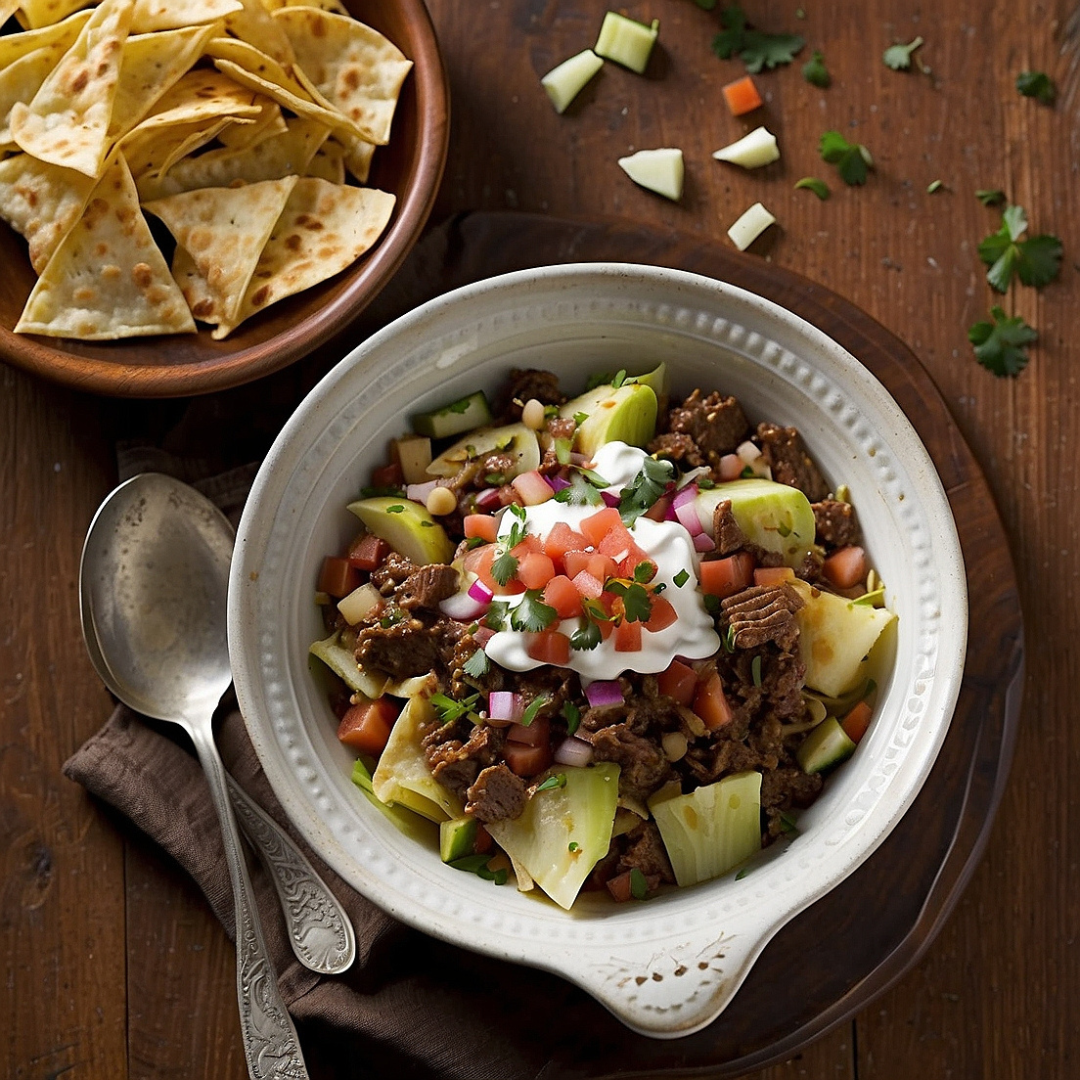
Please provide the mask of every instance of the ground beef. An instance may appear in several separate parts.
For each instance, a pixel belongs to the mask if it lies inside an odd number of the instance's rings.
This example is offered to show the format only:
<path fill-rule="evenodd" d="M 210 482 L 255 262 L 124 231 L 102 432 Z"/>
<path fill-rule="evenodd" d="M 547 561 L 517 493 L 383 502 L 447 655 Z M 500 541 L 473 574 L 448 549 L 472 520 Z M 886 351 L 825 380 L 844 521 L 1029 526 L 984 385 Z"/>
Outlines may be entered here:
<path fill-rule="evenodd" d="M 485 824 L 514 819 L 520 816 L 528 800 L 528 790 L 525 782 L 501 762 L 482 769 L 468 790 L 465 812 Z"/>
<path fill-rule="evenodd" d="M 612 761 L 620 765 L 619 794 L 643 802 L 668 780 L 673 778 L 674 774 L 661 749 L 654 740 L 635 734 L 625 722 L 604 727 L 590 736 L 596 761 Z"/>
<path fill-rule="evenodd" d="M 720 556 L 727 556 L 747 546 L 748 539 L 737 522 L 732 511 L 730 500 L 721 500 L 715 508 L 713 515 L 713 532 L 716 550 Z"/>
<path fill-rule="evenodd" d="M 699 447 L 692 437 L 686 433 L 670 432 L 660 434 L 648 443 L 647 450 L 650 454 L 673 461 L 688 469 L 700 467 L 708 464 Z"/>
<path fill-rule="evenodd" d="M 820 471 L 807 452 L 797 429 L 764 422 L 757 426 L 757 438 L 774 480 L 797 488 L 802 491 L 812 503 L 821 501 L 828 495 L 829 488 Z"/>
<path fill-rule="evenodd" d="M 663 883 L 675 883 L 675 877 L 658 828 L 654 821 L 644 821 L 631 831 L 620 838 L 620 850 L 616 868 L 617 873 L 638 869 L 645 877 L 650 892 Z"/>
<path fill-rule="evenodd" d="M 734 452 L 737 446 L 748 437 L 750 430 L 748 421 L 737 399 L 714 392 L 703 398 L 697 388 L 682 403 L 671 407 L 667 420 L 667 432 L 690 436 L 706 463 L 715 466 L 723 455 Z"/>
<path fill-rule="evenodd" d="M 513 369 L 510 373 L 507 387 L 501 398 L 499 422 L 504 424 L 520 421 L 522 408 L 530 399 L 535 399 L 546 405 L 563 405 L 567 399 L 560 386 L 558 377 L 553 372 L 537 369 Z"/>
<path fill-rule="evenodd" d="M 407 611 L 413 611 L 417 609 L 436 610 L 440 602 L 457 592 L 459 584 L 459 573 L 455 568 L 444 564 L 430 564 L 419 568 L 409 575 L 397 590 L 396 599 L 399 606 Z"/>
<path fill-rule="evenodd" d="M 763 774 L 761 792 L 762 812 L 766 819 L 766 835 L 770 838 L 775 838 L 785 832 L 788 826 L 784 819 L 785 812 L 804 808 L 812 804 L 822 789 L 824 781 L 821 773 L 807 774 L 796 764 L 779 764 L 775 769 Z"/>
<path fill-rule="evenodd" d="M 805 603 L 792 586 L 785 582 L 773 585 L 751 586 L 721 601 L 721 610 L 727 625 L 731 631 L 733 644 L 739 649 L 752 649 L 771 642 L 787 653 L 795 647 L 798 637 L 798 625 L 795 614 Z"/>
<path fill-rule="evenodd" d="M 816 539 L 819 544 L 832 548 L 861 543 L 861 531 L 853 504 L 831 499 L 826 499 L 812 504 L 816 525 Z"/>

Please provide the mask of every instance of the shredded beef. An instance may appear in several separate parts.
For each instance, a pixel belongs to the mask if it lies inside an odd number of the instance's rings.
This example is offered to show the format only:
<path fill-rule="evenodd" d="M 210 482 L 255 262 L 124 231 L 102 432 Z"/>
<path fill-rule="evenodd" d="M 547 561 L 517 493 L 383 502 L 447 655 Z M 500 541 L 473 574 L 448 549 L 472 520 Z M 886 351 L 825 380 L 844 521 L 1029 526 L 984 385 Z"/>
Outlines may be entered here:
<path fill-rule="evenodd" d="M 615 761 L 620 767 L 619 791 L 621 795 L 644 801 L 674 774 L 661 749 L 655 741 L 633 733 L 627 724 L 619 723 L 602 728 L 591 736 L 595 761 Z"/>
<path fill-rule="evenodd" d="M 661 883 L 675 883 L 675 877 L 658 828 L 653 820 L 643 822 L 621 838 L 621 849 L 616 870 L 621 873 L 635 868 L 645 876 L 650 892 Z"/>
<path fill-rule="evenodd" d="M 828 495 L 829 488 L 820 471 L 806 450 L 799 432 L 794 427 L 784 427 L 768 422 L 761 422 L 757 428 L 757 436 L 766 462 L 769 466 L 774 480 L 797 488 L 802 491 L 812 503 L 821 501 Z"/>
<path fill-rule="evenodd" d="M 793 587 L 785 582 L 773 585 L 751 586 L 721 601 L 721 609 L 732 632 L 732 641 L 737 648 L 750 649 L 772 642 L 788 653 L 794 648 L 798 638 L 798 624 L 794 614 L 805 604 Z"/>
<path fill-rule="evenodd" d="M 415 617 L 405 619 L 387 627 L 377 624 L 361 628 L 357 633 L 356 657 L 361 664 L 384 672 L 394 679 L 402 679 L 435 671 L 441 684 L 445 684 L 449 677 L 444 660 L 452 654 L 454 645 L 464 632 L 462 625 L 442 617 L 428 624 Z"/>
<path fill-rule="evenodd" d="M 715 466 L 721 457 L 732 452 L 749 434 L 749 425 L 740 403 L 733 397 L 714 392 L 702 399 L 700 390 L 696 389 L 679 405 L 672 406 L 668 413 L 667 428 L 670 433 L 689 436 L 693 440 L 705 461 Z"/>
<path fill-rule="evenodd" d="M 504 742 L 504 735 L 501 729 L 479 724 L 472 725 L 466 741 L 453 737 L 442 740 L 431 737 L 436 733 L 430 733 L 423 743 L 428 764 L 434 778 L 460 798 L 464 800 L 470 787 L 476 780 L 481 771 L 497 761 Z"/>
<path fill-rule="evenodd" d="M 486 766 L 468 789 L 465 812 L 485 824 L 518 818 L 525 807 L 528 797 L 528 790 L 525 782 L 502 763 Z"/>
<path fill-rule="evenodd" d="M 722 556 L 727 556 L 746 547 L 748 543 L 748 539 L 734 517 L 730 500 L 722 500 L 715 506 L 713 517 L 713 527 L 715 546 L 718 553 Z"/>
<path fill-rule="evenodd" d="M 696 468 L 708 464 L 696 442 L 689 434 L 676 432 L 658 434 L 647 444 L 647 450 L 650 454 L 673 461 L 689 468 Z"/>
<path fill-rule="evenodd" d="M 389 596 L 395 591 L 396 587 L 406 580 L 417 568 L 408 558 L 391 550 L 380 565 L 371 572 L 371 582 L 383 596 Z"/>
<path fill-rule="evenodd" d="M 812 504 L 816 525 L 816 538 L 818 543 L 830 547 L 839 547 L 861 543 L 861 531 L 853 504 L 831 499 L 826 499 Z"/>
<path fill-rule="evenodd" d="M 436 610 L 440 602 L 457 592 L 459 582 L 459 572 L 451 566 L 443 564 L 430 564 L 421 567 L 409 575 L 397 590 L 397 601 L 400 607 L 408 611 L 419 609 Z"/>

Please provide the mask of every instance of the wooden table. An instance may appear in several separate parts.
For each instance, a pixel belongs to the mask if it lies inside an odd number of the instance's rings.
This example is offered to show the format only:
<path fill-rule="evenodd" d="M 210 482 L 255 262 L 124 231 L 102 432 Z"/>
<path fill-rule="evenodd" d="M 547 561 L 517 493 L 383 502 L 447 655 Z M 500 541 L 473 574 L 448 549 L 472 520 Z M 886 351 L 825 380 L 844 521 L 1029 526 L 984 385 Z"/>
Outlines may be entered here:
<path fill-rule="evenodd" d="M 604 5 L 575 2 L 429 0 L 449 68 L 453 107 L 451 151 L 434 220 L 462 210 L 512 209 L 588 219 L 617 219 L 723 246 L 733 218 L 760 199 L 779 220 L 753 253 L 852 300 L 911 347 L 932 376 L 987 477 L 1007 532 L 1025 609 L 1027 642 L 1024 699 L 1012 773 L 982 860 L 951 918 L 917 965 L 871 1004 L 788 1061 L 755 1076 L 1063 1078 L 1076 1076 L 1080 1041 L 1074 1006 L 1080 991 L 1080 733 L 1075 722 L 1080 595 L 1073 543 L 1080 446 L 1079 344 L 1073 329 L 1080 262 L 1080 29 L 1075 0 L 962 1 L 932 6 L 888 0 L 834 0 L 830 3 L 746 2 L 747 11 L 764 29 L 802 33 L 809 43 L 794 65 L 759 76 L 766 106 L 747 123 L 729 116 L 719 93 L 743 68 L 710 53 L 717 17 L 684 0 L 631 4 L 630 15 L 661 20 L 660 46 L 643 78 L 609 65 L 564 116 L 555 115 L 537 81 L 553 64 L 593 43 Z M 85 396 L 0 367 L 3 499 L 0 505 L 0 681 L 0 836 L 4 852 L 0 937 L 5 969 L 0 1000 L 5 1076 L 240 1078 L 245 1074 L 236 1021 L 232 948 L 193 884 L 128 823 L 91 800 L 59 772 L 64 759 L 100 724 L 111 706 L 80 644 L 76 582 L 81 543 L 89 517 L 115 480 L 114 443 L 136 434 L 161 434 L 182 414 L 184 403 L 114 402 Z M 975 247 L 1002 219 L 973 192 L 998 187 L 1029 213 L 1032 233 L 1056 233 L 1066 244 L 1060 279 L 1041 290 L 1016 285 L 1004 299 L 991 294 Z M 975 362 L 966 330 L 997 302 L 1039 330 L 1029 367 L 1016 380 L 997 378 Z M 687 163 L 686 193 L 677 205 L 640 190 L 623 175 L 615 160 L 636 148 L 681 146 Z M 783 160 L 756 174 L 716 163 L 710 153 L 759 121 L 779 136 Z M 818 138 L 829 128 L 869 147 L 876 165 L 864 187 L 847 188 L 817 155 Z M 1013 80 L 1024 69 L 1046 70 L 1059 82 L 1060 98 L 1053 109 L 1017 94 Z M 881 60 L 885 46 L 924 36 L 917 58 L 931 71 L 892 72 Z M 800 68 L 815 47 L 822 51 L 834 82 L 825 91 L 805 83 Z M 792 185 L 807 174 L 826 178 L 833 192 L 827 202 Z M 272 384 L 279 397 L 300 393 L 302 376 L 296 373 Z M 206 402 L 228 415 L 230 396 Z M 245 439 L 233 435 L 228 450 L 239 455 Z"/>

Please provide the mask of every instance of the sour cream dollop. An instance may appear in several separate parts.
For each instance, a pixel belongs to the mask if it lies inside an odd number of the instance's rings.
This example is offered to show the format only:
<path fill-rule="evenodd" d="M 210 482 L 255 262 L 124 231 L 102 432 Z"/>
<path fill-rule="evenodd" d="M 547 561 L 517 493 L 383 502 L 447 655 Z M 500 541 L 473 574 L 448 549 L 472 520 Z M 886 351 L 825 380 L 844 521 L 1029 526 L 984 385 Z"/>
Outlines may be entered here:
<path fill-rule="evenodd" d="M 665 670 L 674 658 L 703 659 L 713 655 L 721 647 L 712 616 L 707 612 L 698 585 L 697 569 L 700 558 L 686 529 L 676 521 L 659 522 L 640 516 L 630 529 L 636 543 L 658 567 L 653 583 L 664 583 L 663 597 L 672 604 L 677 617 L 668 627 L 657 632 L 643 632 L 641 649 L 632 653 L 616 651 L 613 637 L 589 650 L 572 650 L 567 666 L 587 680 L 613 679 L 623 672 L 656 673 Z M 641 449 L 619 442 L 610 442 L 597 451 L 590 468 L 608 483 L 607 491 L 617 494 L 635 479 L 647 455 Z M 525 531 L 544 539 L 559 521 L 574 528 L 598 510 L 596 506 L 575 506 L 553 500 L 525 508 Z M 543 665 L 527 654 L 525 633 L 513 630 L 500 630 L 489 639 L 484 650 L 492 661 L 509 670 L 526 671 Z M 504 539 L 521 517 L 504 512 L 500 524 L 498 536 Z M 570 635 L 582 625 L 582 619 L 561 620 L 552 627 Z M 522 594 L 500 597 L 512 607 L 521 601 Z M 676 585 L 676 576 L 684 583 Z"/>

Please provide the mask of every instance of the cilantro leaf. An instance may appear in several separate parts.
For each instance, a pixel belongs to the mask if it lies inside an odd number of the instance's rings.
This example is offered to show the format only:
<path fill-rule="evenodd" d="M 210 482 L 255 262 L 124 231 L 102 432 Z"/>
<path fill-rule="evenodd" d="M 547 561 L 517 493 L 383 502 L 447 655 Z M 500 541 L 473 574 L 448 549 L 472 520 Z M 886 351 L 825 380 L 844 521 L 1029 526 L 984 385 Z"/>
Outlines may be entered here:
<path fill-rule="evenodd" d="M 565 787 L 567 778 L 565 773 L 557 773 L 548 777 L 540 784 L 535 788 L 536 792 L 540 792 Z"/>
<path fill-rule="evenodd" d="M 573 470 L 569 478 L 569 486 L 561 488 L 554 496 L 555 501 L 577 506 L 602 504 L 603 500 L 598 488 L 589 482 L 588 477 L 582 474 L 581 470 Z"/>
<path fill-rule="evenodd" d="M 811 190 L 818 198 L 823 201 L 829 199 L 830 191 L 827 184 L 818 178 L 809 176 L 801 179 L 795 183 L 794 188 Z"/>
<path fill-rule="evenodd" d="M 647 881 L 642 871 L 637 867 L 632 867 L 630 871 L 630 890 L 633 897 L 638 900 L 644 900 L 648 891 L 648 886 Z"/>
<path fill-rule="evenodd" d="M 910 68 L 911 64 L 912 53 L 923 44 L 922 36 L 918 36 L 907 45 L 895 44 L 886 49 L 883 54 L 883 60 L 886 65 L 893 70 L 906 70 Z"/>
<path fill-rule="evenodd" d="M 831 76 L 825 64 L 823 54 L 818 49 L 812 53 L 811 59 L 802 66 L 802 73 L 805 81 L 819 88 L 828 88 L 831 84 Z"/>
<path fill-rule="evenodd" d="M 773 34 L 750 28 L 742 8 L 736 3 L 725 8 L 720 12 L 721 32 L 714 37 L 711 50 L 721 59 L 740 57 L 749 73 L 758 73 L 764 68 L 772 68 L 790 63 L 806 43 L 801 36 L 789 34 Z"/>
<path fill-rule="evenodd" d="M 975 356 L 980 364 L 999 377 L 1016 377 L 1028 364 L 1028 357 L 1024 346 L 1037 340 L 1037 332 L 1020 317 L 1007 317 L 1001 306 L 994 306 L 991 310 L 991 322 L 978 322 L 968 329 L 968 337 L 974 348 Z"/>
<path fill-rule="evenodd" d="M 998 231 L 984 238 L 978 248 L 979 257 L 988 266 L 987 279 L 993 289 L 1001 293 L 1007 291 L 1014 275 L 1018 276 L 1023 284 L 1038 287 L 1047 284 L 1058 275 L 1063 252 L 1061 241 L 1056 237 L 1045 234 L 1023 240 L 1019 239 L 1029 226 L 1023 207 L 1009 205 L 1003 213 L 1001 226 Z"/>
<path fill-rule="evenodd" d="M 1055 83 L 1046 73 L 1028 70 L 1021 73 L 1017 77 L 1015 87 L 1021 95 L 1034 98 L 1045 105 L 1053 106 L 1057 96 L 1057 89 Z"/>
<path fill-rule="evenodd" d="M 978 189 L 975 193 L 976 197 L 984 206 L 991 207 L 1005 202 L 1006 198 L 1004 191 L 997 189 Z"/>
<path fill-rule="evenodd" d="M 492 601 L 483 619 L 483 624 L 487 627 L 496 631 L 504 630 L 510 606 L 507 601 L 496 600 Z"/>
<path fill-rule="evenodd" d="M 557 616 L 556 608 L 542 602 L 542 590 L 537 589 L 526 591 L 522 599 L 510 612 L 510 625 L 513 630 L 531 633 L 539 632 L 552 624 Z"/>
<path fill-rule="evenodd" d="M 601 642 L 601 633 L 598 625 L 590 619 L 586 619 L 581 626 L 570 637 L 570 648 L 576 651 L 590 651 L 596 648 Z"/>
<path fill-rule="evenodd" d="M 479 678 L 485 675 L 489 668 L 489 661 L 487 655 L 482 648 L 478 648 L 462 666 L 462 672 L 475 678 Z"/>
<path fill-rule="evenodd" d="M 663 495 L 669 482 L 674 478 L 674 467 L 671 462 L 648 457 L 643 460 L 641 470 L 622 492 L 619 505 L 619 513 L 624 524 L 630 526 Z"/>
<path fill-rule="evenodd" d="M 439 692 L 431 696 L 430 702 L 434 708 L 439 719 L 445 725 L 451 724 L 462 717 L 469 715 L 479 719 L 473 710 L 479 700 L 479 694 L 472 694 L 459 701 Z"/>
<path fill-rule="evenodd" d="M 580 709 L 571 701 L 566 701 L 563 706 L 561 712 L 567 723 L 567 731 L 568 735 L 573 735 L 576 731 L 580 723 L 581 713 Z"/>
<path fill-rule="evenodd" d="M 505 586 L 514 576 L 517 570 L 519 560 L 507 550 L 500 555 L 492 562 L 491 569 L 492 576 L 500 585 Z"/>
<path fill-rule="evenodd" d="M 685 569 L 681 569 L 672 579 L 675 585 L 680 588 L 689 580 L 690 576 L 689 572 Z"/>
<path fill-rule="evenodd" d="M 488 854 L 467 855 L 452 861 L 448 865 L 455 869 L 465 872 L 474 873 L 486 880 L 492 881 L 497 885 L 505 884 L 508 877 L 506 869 L 502 868 L 492 871 L 489 867 L 492 857 Z"/>
<path fill-rule="evenodd" d="M 873 166 L 872 158 L 866 147 L 861 144 L 849 142 L 839 131 L 829 130 L 822 135 L 819 145 L 820 156 L 825 162 L 836 165 L 840 177 L 848 185 L 861 185 L 866 181 L 868 168 Z"/>
<path fill-rule="evenodd" d="M 541 709 L 550 703 L 551 699 L 544 695 L 539 695 L 530 702 L 523 712 L 519 722 L 524 726 L 528 727 L 535 720 Z"/>

